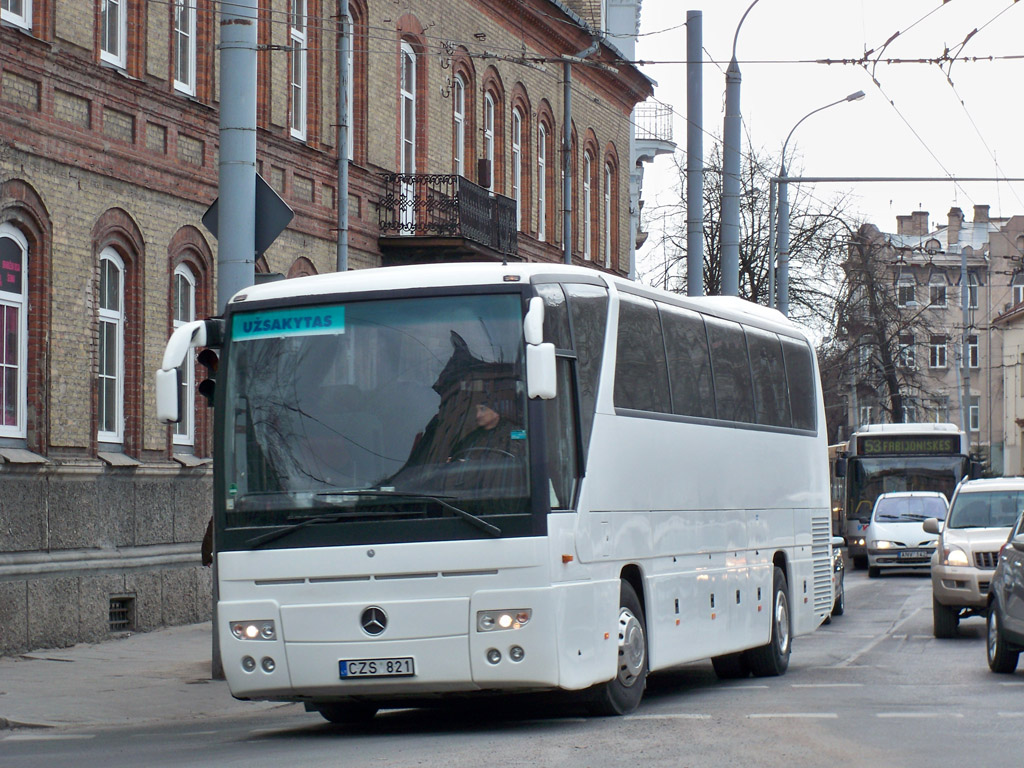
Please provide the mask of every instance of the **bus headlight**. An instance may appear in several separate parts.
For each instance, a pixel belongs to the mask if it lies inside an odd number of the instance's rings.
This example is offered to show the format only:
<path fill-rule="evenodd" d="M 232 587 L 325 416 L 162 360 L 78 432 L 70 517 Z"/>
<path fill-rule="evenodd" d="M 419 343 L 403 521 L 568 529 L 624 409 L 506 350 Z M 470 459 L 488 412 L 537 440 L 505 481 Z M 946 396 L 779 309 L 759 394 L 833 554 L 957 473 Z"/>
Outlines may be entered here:
<path fill-rule="evenodd" d="M 485 632 L 511 629 L 516 630 L 526 625 L 532 619 L 532 609 L 512 609 L 510 610 L 482 611 L 477 612 L 477 629 L 481 632 Z"/>
<path fill-rule="evenodd" d="M 942 552 L 942 561 L 944 565 L 953 566 L 965 567 L 969 565 L 969 560 L 965 551 L 955 546 L 944 546 Z"/>
<path fill-rule="evenodd" d="M 236 639 L 243 640 L 255 640 L 272 641 L 276 639 L 276 628 L 274 620 L 252 620 L 248 621 L 239 621 L 230 623 L 230 629 L 232 634 Z"/>

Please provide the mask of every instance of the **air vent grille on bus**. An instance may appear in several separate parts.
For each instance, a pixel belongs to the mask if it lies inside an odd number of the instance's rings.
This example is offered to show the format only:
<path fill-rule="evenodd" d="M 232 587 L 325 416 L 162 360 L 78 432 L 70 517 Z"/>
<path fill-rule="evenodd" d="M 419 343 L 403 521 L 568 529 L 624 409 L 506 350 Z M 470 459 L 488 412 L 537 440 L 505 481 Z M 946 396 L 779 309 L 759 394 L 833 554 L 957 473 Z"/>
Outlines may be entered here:
<path fill-rule="evenodd" d="M 830 553 L 831 523 L 827 515 L 812 517 L 811 523 L 812 533 L 812 556 L 814 580 L 813 584 L 814 610 L 817 614 L 827 613 L 831 610 L 832 594 L 832 567 Z"/>

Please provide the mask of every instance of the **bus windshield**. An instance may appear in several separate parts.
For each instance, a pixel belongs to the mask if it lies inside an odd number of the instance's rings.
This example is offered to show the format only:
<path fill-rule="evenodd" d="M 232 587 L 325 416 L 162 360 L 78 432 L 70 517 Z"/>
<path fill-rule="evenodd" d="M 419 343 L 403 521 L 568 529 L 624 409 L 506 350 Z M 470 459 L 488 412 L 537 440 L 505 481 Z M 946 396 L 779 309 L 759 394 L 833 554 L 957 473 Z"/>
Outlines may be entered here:
<path fill-rule="evenodd" d="M 523 513 L 529 509 L 528 452 L 523 374 L 522 301 L 519 294 L 500 294 L 375 300 L 239 312 L 232 315 L 225 365 L 225 529 L 289 525 L 324 519 L 334 522 L 398 519 L 454 517 L 479 522 L 481 516 Z"/>
<path fill-rule="evenodd" d="M 847 476 L 849 507 L 848 518 L 860 520 L 865 523 L 870 520 L 872 508 L 878 496 L 884 493 L 927 490 L 941 492 L 949 498 L 965 473 L 966 458 L 962 456 L 943 456 L 931 457 L 910 456 L 904 457 L 869 458 L 851 457 Z"/>

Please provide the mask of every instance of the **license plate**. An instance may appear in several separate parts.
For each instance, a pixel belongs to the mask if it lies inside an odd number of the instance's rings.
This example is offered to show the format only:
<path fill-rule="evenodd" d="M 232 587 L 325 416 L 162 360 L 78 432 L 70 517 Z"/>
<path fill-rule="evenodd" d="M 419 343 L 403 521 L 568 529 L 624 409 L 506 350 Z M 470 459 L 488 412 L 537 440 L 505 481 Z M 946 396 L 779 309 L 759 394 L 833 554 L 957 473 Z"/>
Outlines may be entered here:
<path fill-rule="evenodd" d="M 931 550 L 902 550 L 897 553 L 897 558 L 902 560 L 903 559 L 913 560 L 920 559 L 929 558 L 931 554 Z"/>
<path fill-rule="evenodd" d="M 415 676 L 414 663 L 413 657 L 394 657 L 386 658 L 343 660 L 339 660 L 339 678 L 372 677 L 388 677 Z"/>

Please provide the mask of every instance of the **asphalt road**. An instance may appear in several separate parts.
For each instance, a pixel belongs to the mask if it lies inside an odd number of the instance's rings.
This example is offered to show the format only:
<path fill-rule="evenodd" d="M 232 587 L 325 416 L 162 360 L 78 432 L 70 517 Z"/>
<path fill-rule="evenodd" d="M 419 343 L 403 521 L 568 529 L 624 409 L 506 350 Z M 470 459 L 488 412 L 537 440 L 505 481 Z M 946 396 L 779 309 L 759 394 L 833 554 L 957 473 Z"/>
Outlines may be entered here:
<path fill-rule="evenodd" d="M 644 702 L 636 714 L 622 718 L 590 719 L 571 701 L 558 698 L 515 698 L 428 710 L 402 710 L 382 713 L 368 726 L 353 730 L 332 725 L 292 704 L 244 717 L 162 724 L 157 727 L 91 730 L 22 731 L 0 741 L 0 766 L 14 768 L 72 765 L 76 768 L 187 766 L 347 766 L 406 766 L 452 768 L 491 766 L 662 766 L 674 768 L 858 766 L 908 768 L 982 764 L 989 768 L 1024 765 L 1024 668 L 1013 676 L 992 675 L 985 662 L 983 619 L 964 621 L 958 639 L 937 640 L 932 637 L 930 583 L 925 574 L 898 574 L 870 580 L 864 571 L 847 571 L 847 613 L 810 635 L 796 639 L 789 671 L 783 677 L 718 682 L 707 660 L 652 676 Z"/>

